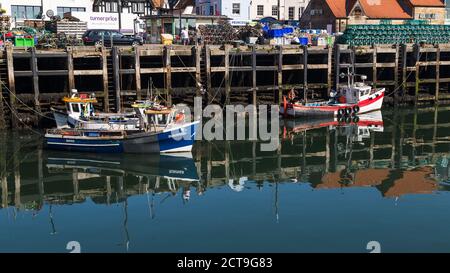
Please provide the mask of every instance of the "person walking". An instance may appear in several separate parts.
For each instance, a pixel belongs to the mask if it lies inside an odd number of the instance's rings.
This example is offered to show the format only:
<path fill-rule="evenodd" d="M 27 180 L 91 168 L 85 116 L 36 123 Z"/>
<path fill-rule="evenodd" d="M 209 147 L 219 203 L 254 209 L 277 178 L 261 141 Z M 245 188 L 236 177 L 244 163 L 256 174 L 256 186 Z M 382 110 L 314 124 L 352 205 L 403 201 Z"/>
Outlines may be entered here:
<path fill-rule="evenodd" d="M 189 45 L 189 33 L 188 28 L 186 28 L 181 31 L 181 36 L 183 45 Z"/>

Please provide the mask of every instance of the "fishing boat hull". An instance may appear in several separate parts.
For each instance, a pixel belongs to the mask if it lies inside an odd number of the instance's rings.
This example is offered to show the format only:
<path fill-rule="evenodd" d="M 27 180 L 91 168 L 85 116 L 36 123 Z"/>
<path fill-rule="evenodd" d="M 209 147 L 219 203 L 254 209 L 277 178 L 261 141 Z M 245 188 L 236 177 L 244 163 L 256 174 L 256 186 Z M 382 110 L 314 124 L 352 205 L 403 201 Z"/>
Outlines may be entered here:
<path fill-rule="evenodd" d="M 66 128 L 70 128 L 68 121 L 68 114 L 63 111 L 55 110 L 57 109 L 52 109 L 53 114 L 57 127 L 57 128 L 61 129 Z"/>
<path fill-rule="evenodd" d="M 200 122 L 193 122 L 168 129 L 162 132 L 154 133 L 143 132 L 139 133 L 125 134 L 121 137 L 116 137 L 100 136 L 98 131 L 88 132 L 82 136 L 77 136 L 60 133 L 47 133 L 45 137 L 46 148 L 58 150 L 80 152 L 103 153 L 170 153 L 191 152 L 195 139 L 196 131 Z"/>
<path fill-rule="evenodd" d="M 304 105 L 300 104 L 290 103 L 285 103 L 280 109 L 280 114 L 286 117 L 291 117 L 295 118 L 300 117 L 336 117 L 342 115 L 362 114 L 367 113 L 374 111 L 380 110 L 382 108 L 385 92 L 385 88 L 380 89 L 369 98 L 354 104 L 328 104 L 323 102 L 321 103 L 313 103 Z"/>

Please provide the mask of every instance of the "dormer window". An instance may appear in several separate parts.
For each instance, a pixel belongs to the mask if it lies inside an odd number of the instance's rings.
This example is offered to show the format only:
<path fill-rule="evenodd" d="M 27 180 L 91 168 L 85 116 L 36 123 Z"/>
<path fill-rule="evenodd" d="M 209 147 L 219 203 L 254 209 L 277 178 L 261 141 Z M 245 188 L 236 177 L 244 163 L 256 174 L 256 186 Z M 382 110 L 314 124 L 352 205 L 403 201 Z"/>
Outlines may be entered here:
<path fill-rule="evenodd" d="M 357 6 L 357 8 L 356 6 L 353 12 L 353 15 L 357 17 L 362 16 L 362 12 L 361 8 Z"/>

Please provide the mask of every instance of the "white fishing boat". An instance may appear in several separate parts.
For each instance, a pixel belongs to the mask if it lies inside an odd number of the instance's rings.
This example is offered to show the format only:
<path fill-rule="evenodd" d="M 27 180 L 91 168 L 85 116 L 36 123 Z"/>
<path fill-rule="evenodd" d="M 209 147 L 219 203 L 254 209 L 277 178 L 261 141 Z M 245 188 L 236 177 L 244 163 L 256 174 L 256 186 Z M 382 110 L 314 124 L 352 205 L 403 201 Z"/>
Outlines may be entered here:
<path fill-rule="evenodd" d="M 80 93 L 76 90 L 72 90 L 70 97 L 64 97 L 63 101 L 65 104 L 65 109 L 58 109 L 52 108 L 53 115 L 58 129 L 71 128 L 76 128 L 92 130 L 126 130 L 128 131 L 139 130 L 139 118 L 136 117 L 134 112 L 126 113 L 104 113 L 95 111 L 94 104 L 98 102 L 93 94 Z"/>

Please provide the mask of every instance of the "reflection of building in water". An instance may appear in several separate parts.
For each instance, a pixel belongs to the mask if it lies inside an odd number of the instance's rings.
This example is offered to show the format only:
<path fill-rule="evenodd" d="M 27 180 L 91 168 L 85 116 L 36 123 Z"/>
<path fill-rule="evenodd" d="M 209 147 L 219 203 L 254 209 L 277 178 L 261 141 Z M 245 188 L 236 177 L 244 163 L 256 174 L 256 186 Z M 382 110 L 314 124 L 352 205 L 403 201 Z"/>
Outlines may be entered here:
<path fill-rule="evenodd" d="M 343 126 L 331 121 L 310 121 L 301 123 L 295 122 L 281 131 L 281 145 L 276 152 L 261 152 L 259 142 L 206 142 L 196 145 L 194 153 L 195 159 L 180 160 L 164 157 L 137 157 L 133 155 L 88 157 L 84 154 L 77 156 L 73 154 L 51 154 L 34 148 L 36 144 L 27 139 L 23 142 L 31 142 L 30 148 L 12 147 L 22 142 L 0 143 L 0 158 L 8 160 L 0 160 L 1 180 L 1 207 L 14 206 L 20 209 L 38 210 L 45 204 L 70 204 L 83 202 L 89 199 L 98 204 L 122 203 L 131 195 L 148 195 L 150 208 L 153 194 L 161 194 L 166 198 L 177 194 L 183 203 L 210 188 L 225 187 L 238 192 L 255 185 L 260 188 L 267 182 L 309 182 L 315 190 L 346 187 L 376 187 L 386 198 L 415 193 L 429 193 L 439 190 L 448 190 L 450 186 L 438 185 L 436 181 L 449 181 L 449 146 L 450 110 L 443 108 L 400 111 L 384 114 L 383 132 L 377 132 L 372 128 L 368 133 L 362 119 L 356 124 Z M 7 139 L 19 139 L 15 135 Z"/>
<path fill-rule="evenodd" d="M 317 189 L 333 189 L 347 187 L 375 187 L 381 192 L 384 197 L 399 197 L 408 194 L 429 194 L 439 190 L 439 184 L 433 176 L 435 171 L 430 167 L 421 167 L 416 169 L 399 171 L 400 170 L 378 169 L 373 169 L 359 170 L 355 172 L 354 178 L 351 182 L 342 177 L 342 172 L 327 173 L 318 184 L 312 183 L 313 187 Z"/>

